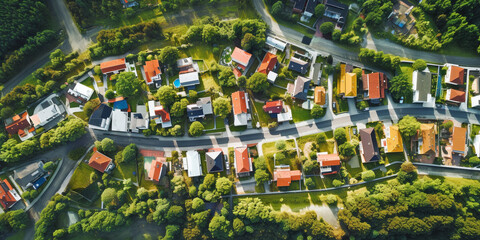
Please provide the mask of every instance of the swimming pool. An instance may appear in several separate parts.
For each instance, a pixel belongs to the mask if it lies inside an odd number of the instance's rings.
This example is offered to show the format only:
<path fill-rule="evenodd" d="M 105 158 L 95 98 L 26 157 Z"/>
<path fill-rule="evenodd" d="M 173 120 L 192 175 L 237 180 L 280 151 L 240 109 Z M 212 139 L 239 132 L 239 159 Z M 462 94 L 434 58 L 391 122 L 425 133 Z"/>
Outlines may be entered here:
<path fill-rule="evenodd" d="M 181 87 L 181 84 L 179 79 L 176 79 L 173 83 L 174 87 L 177 88 Z"/>
<path fill-rule="evenodd" d="M 440 73 L 438 74 L 437 83 L 437 87 L 435 97 L 437 98 L 441 96 L 442 84 L 441 85 L 442 79 L 442 77 Z"/>

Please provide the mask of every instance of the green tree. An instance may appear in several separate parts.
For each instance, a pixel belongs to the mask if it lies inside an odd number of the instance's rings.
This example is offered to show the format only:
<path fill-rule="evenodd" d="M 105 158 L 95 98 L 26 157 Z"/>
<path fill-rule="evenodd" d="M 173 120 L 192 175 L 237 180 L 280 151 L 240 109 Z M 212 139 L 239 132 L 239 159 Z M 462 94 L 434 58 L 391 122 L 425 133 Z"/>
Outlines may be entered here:
<path fill-rule="evenodd" d="M 230 222 L 223 216 L 216 214 L 212 219 L 210 222 L 209 226 L 209 230 L 211 234 L 214 239 L 228 239 L 232 237 L 233 236 L 233 232 L 231 229 Z"/>
<path fill-rule="evenodd" d="M 186 111 L 186 106 L 182 104 L 183 103 L 176 101 L 178 102 L 173 103 L 173 104 L 170 110 L 170 114 L 175 117 L 181 117 L 185 115 Z"/>
<path fill-rule="evenodd" d="M 315 8 L 314 10 L 315 16 L 319 17 L 323 17 L 325 10 L 325 5 L 323 4 L 318 4 Z"/>
<path fill-rule="evenodd" d="M 360 80 L 362 78 L 362 74 L 363 70 L 360 68 L 355 68 L 351 71 L 356 74 L 357 78 L 357 80 Z"/>
<path fill-rule="evenodd" d="M 468 159 L 470 160 L 468 160 L 471 165 L 474 166 L 480 165 L 480 160 L 477 156 L 473 156 Z"/>
<path fill-rule="evenodd" d="M 93 112 L 100 104 L 100 100 L 98 98 L 88 101 L 84 106 L 83 111 L 87 117 L 90 117 Z"/>
<path fill-rule="evenodd" d="M 137 78 L 133 72 L 121 72 L 118 76 L 117 80 L 115 85 L 117 93 L 125 97 L 129 97 L 138 94 L 141 90 L 142 81 L 141 81 Z"/>
<path fill-rule="evenodd" d="M 421 59 L 417 59 L 412 65 L 412 66 L 414 70 L 423 71 L 427 66 L 427 62 L 426 64 L 425 60 Z"/>
<path fill-rule="evenodd" d="M 404 136 L 404 137 L 409 138 L 416 135 L 417 134 L 417 130 L 419 130 L 421 124 L 417 121 L 415 117 L 407 115 L 400 120 L 398 124 L 400 133 Z"/>
<path fill-rule="evenodd" d="M 204 129 L 205 129 L 202 123 L 196 121 L 192 123 L 189 129 L 189 133 L 190 135 L 195 137 L 200 136 L 204 134 Z"/>
<path fill-rule="evenodd" d="M 355 146 L 353 145 L 349 142 L 346 142 L 339 146 L 339 151 L 340 155 L 344 156 L 345 157 L 350 157 L 355 155 Z"/>
<path fill-rule="evenodd" d="M 177 124 L 178 125 L 173 126 L 172 128 L 168 129 L 169 134 L 172 136 L 180 136 L 184 134 L 184 132 L 181 126 Z"/>
<path fill-rule="evenodd" d="M 286 142 L 283 140 L 279 140 L 275 142 L 275 146 L 277 150 L 284 150 L 286 146 Z"/>
<path fill-rule="evenodd" d="M 182 224 L 184 221 L 184 209 L 180 206 L 179 206 L 174 205 L 170 207 L 166 215 L 166 220 L 171 224 Z"/>
<path fill-rule="evenodd" d="M 109 138 L 104 138 L 103 140 L 102 138 L 101 145 L 102 146 L 101 148 L 103 152 L 107 153 L 111 153 L 115 151 L 116 149 L 116 147 L 113 140 Z"/>
<path fill-rule="evenodd" d="M 375 175 L 374 171 L 370 170 L 368 170 L 361 173 L 362 180 L 366 181 L 370 181 L 374 179 L 375 179 Z"/>
<path fill-rule="evenodd" d="M 304 162 L 303 169 L 306 174 L 313 174 L 319 170 L 319 166 L 317 161 L 308 160 Z"/>
<path fill-rule="evenodd" d="M 315 119 L 317 119 L 325 115 L 326 112 L 324 108 L 321 106 L 317 104 L 314 104 L 314 105 L 311 110 L 311 116 Z"/>
<path fill-rule="evenodd" d="M 231 190 L 232 186 L 232 182 L 227 178 L 225 177 L 221 177 L 216 180 L 216 191 L 221 194 L 224 195 L 229 194 Z"/>
<path fill-rule="evenodd" d="M 327 137 L 325 133 L 323 132 L 321 132 L 317 134 L 316 137 L 316 143 L 319 144 L 326 143 L 327 139 Z"/>
<path fill-rule="evenodd" d="M 0 118 L 5 119 L 9 118 L 9 117 L 13 116 L 14 112 L 11 107 L 6 106 L 4 107 L 0 110 Z"/>
<path fill-rule="evenodd" d="M 169 106 L 176 101 L 177 93 L 172 86 L 163 86 L 157 91 L 156 96 L 160 102 L 164 107 L 168 107 Z"/>
<path fill-rule="evenodd" d="M 186 184 L 185 184 L 183 176 L 176 176 L 172 178 L 171 182 L 171 186 L 173 193 L 181 195 L 185 193 L 186 189 Z"/>
<path fill-rule="evenodd" d="M 402 97 L 406 98 L 411 96 L 412 94 L 412 85 L 411 81 L 409 81 L 408 77 L 406 74 L 402 74 L 394 77 L 389 81 L 389 90 L 392 95 L 394 99 L 398 100 Z"/>
<path fill-rule="evenodd" d="M 216 115 L 223 118 L 227 116 L 231 113 L 232 109 L 231 103 L 229 99 L 224 97 L 219 97 L 221 98 L 216 98 L 213 102 L 213 106 L 215 115 Z"/>
<path fill-rule="evenodd" d="M 243 76 L 240 76 L 237 80 L 238 87 L 243 88 L 245 88 L 246 87 L 247 79 L 246 77 L 242 75 Z"/>
<path fill-rule="evenodd" d="M 270 180 L 270 174 L 264 169 L 256 169 L 254 175 L 255 181 L 256 179 L 256 184 L 260 186 L 262 184 Z"/>
<path fill-rule="evenodd" d="M 322 33 L 327 35 L 332 33 L 335 27 L 335 25 L 331 22 L 325 22 L 321 24 L 320 28 L 319 28 Z"/>
<path fill-rule="evenodd" d="M 158 56 L 158 60 L 164 64 L 175 65 L 176 63 L 176 61 L 179 57 L 179 51 L 176 47 L 168 46 L 163 48 Z"/>
<path fill-rule="evenodd" d="M 102 202 L 106 205 L 115 205 L 117 200 L 117 196 L 116 191 L 114 188 L 107 188 L 102 192 L 101 197 Z"/>
<path fill-rule="evenodd" d="M 305 180 L 305 184 L 309 190 L 314 189 L 315 187 L 315 183 L 311 177 L 310 177 L 306 179 Z"/>
<path fill-rule="evenodd" d="M 242 236 L 245 232 L 245 225 L 242 220 L 238 219 L 240 218 L 235 218 L 233 221 L 233 229 L 235 236 Z"/>
<path fill-rule="evenodd" d="M 57 49 L 50 54 L 50 59 L 53 67 L 56 68 L 61 67 L 59 66 L 65 62 L 65 56 L 61 49 Z"/>
<path fill-rule="evenodd" d="M 264 74 L 259 72 L 255 72 L 247 81 L 247 88 L 252 90 L 254 92 L 260 92 L 264 91 L 268 88 L 269 84 L 267 78 L 268 77 Z"/>
<path fill-rule="evenodd" d="M 346 139 L 346 133 L 345 128 L 338 128 L 336 129 L 335 129 L 334 133 L 334 137 L 337 142 L 337 143 L 341 145 L 342 144 L 346 141 L 347 137 Z"/>
<path fill-rule="evenodd" d="M 47 171 L 48 172 L 50 172 L 54 170 L 55 168 L 55 163 L 51 161 L 50 161 L 46 163 L 45 163 L 43 167 L 43 169 Z"/>
<path fill-rule="evenodd" d="M 225 67 L 221 67 L 221 68 L 218 74 L 218 78 L 220 86 L 225 87 L 233 87 L 235 84 L 235 76 L 231 68 Z"/>
<path fill-rule="evenodd" d="M 205 204 L 203 200 L 197 197 L 192 200 L 192 209 L 196 212 L 200 212 L 205 210 Z"/>
<path fill-rule="evenodd" d="M 116 96 L 115 92 L 111 89 L 108 89 L 105 93 L 105 97 L 108 99 L 114 99 Z"/>
<path fill-rule="evenodd" d="M 125 148 L 122 152 L 122 156 L 123 162 L 127 163 L 131 163 L 136 160 L 137 154 L 137 149 L 136 144 L 132 143 L 125 147 Z"/>
<path fill-rule="evenodd" d="M 284 6 L 282 1 L 278 1 L 272 5 L 271 12 L 272 15 L 277 16 L 281 15 L 281 14 L 283 10 Z"/>

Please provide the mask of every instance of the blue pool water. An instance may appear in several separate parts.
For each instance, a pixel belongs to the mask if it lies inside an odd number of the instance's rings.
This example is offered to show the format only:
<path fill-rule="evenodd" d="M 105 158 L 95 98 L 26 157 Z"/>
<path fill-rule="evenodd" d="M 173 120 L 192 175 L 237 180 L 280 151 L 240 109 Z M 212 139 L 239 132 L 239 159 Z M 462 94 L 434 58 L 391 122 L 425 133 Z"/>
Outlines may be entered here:
<path fill-rule="evenodd" d="M 442 84 L 441 86 L 442 77 L 441 74 L 438 74 L 437 84 L 436 95 L 437 98 L 440 97 L 441 93 Z"/>
<path fill-rule="evenodd" d="M 176 88 L 182 87 L 181 86 L 181 84 L 179 79 L 176 79 L 173 83 L 175 87 Z"/>

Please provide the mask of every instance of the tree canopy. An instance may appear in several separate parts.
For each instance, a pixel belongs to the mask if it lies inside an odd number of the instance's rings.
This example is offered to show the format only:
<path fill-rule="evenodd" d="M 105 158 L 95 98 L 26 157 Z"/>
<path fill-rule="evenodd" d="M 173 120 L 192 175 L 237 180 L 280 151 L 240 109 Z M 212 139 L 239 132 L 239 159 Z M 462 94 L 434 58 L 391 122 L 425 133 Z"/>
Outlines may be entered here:
<path fill-rule="evenodd" d="M 118 94 L 125 97 L 129 97 L 135 95 L 141 91 L 141 86 L 143 82 L 137 78 L 133 72 L 121 72 L 118 76 L 115 86 Z"/>
<path fill-rule="evenodd" d="M 247 81 L 247 88 L 251 89 L 254 92 L 260 92 L 264 91 L 268 88 L 269 84 L 267 77 L 265 74 L 259 72 L 255 72 Z"/>
<path fill-rule="evenodd" d="M 224 97 L 220 97 L 215 99 L 212 104 L 213 106 L 215 115 L 216 115 L 223 118 L 227 116 L 231 113 L 232 109 L 231 102 L 228 98 Z"/>
<path fill-rule="evenodd" d="M 405 99 L 412 96 L 412 84 L 410 80 L 409 82 L 408 76 L 405 74 L 401 74 L 392 78 L 389 82 L 389 90 L 392 95 L 393 99 L 399 100 L 402 96 Z"/>
<path fill-rule="evenodd" d="M 398 124 L 400 133 L 405 137 L 407 137 L 407 138 L 415 136 L 417 134 L 417 130 L 419 130 L 421 125 L 417 120 L 416 118 L 412 116 L 406 115 L 400 120 Z"/>

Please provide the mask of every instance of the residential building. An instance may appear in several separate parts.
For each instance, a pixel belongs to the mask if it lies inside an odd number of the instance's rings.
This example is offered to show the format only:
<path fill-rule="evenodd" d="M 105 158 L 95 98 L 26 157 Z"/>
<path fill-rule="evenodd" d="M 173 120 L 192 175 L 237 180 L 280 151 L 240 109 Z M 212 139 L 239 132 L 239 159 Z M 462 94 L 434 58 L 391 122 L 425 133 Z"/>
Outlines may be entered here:
<path fill-rule="evenodd" d="M 185 159 L 184 157 L 184 162 L 189 177 L 197 177 L 202 176 L 202 169 L 200 156 L 198 152 L 194 150 L 187 151 Z"/>
<path fill-rule="evenodd" d="M 11 118 L 5 120 L 5 128 L 8 134 L 13 135 L 18 135 L 22 141 L 23 141 L 30 138 L 34 136 L 34 133 L 35 129 L 29 115 L 27 111 L 25 111 Z"/>
<path fill-rule="evenodd" d="M 149 85 L 156 84 L 157 88 L 161 83 L 161 76 L 162 72 L 160 68 L 159 61 L 155 59 L 155 60 L 146 61 L 144 66 L 143 66 L 145 74 L 146 79 L 145 80 L 148 86 Z"/>
<path fill-rule="evenodd" d="M 103 74 L 113 73 L 116 74 L 120 72 L 121 71 L 125 71 L 127 67 L 126 65 L 125 58 L 120 58 L 122 59 L 117 59 L 101 63 L 100 66 L 101 70 Z"/>
<path fill-rule="evenodd" d="M 418 146 L 417 150 L 418 154 L 428 154 L 435 153 L 436 151 L 436 131 L 435 124 L 425 124 L 423 123 L 420 125 L 420 129 L 417 135 L 418 137 Z"/>
<path fill-rule="evenodd" d="M 308 0 L 291 0 L 293 3 L 293 7 L 292 11 L 295 13 L 303 13 L 303 12 L 305 8 L 306 2 Z"/>
<path fill-rule="evenodd" d="M 112 112 L 112 131 L 124 132 L 128 132 L 129 126 L 129 121 L 128 112 L 124 112 L 117 109 Z"/>
<path fill-rule="evenodd" d="M 207 172 L 210 173 L 214 173 L 223 171 L 224 169 L 223 167 L 224 157 L 223 153 L 221 149 L 210 149 L 206 154 L 206 158 Z"/>
<path fill-rule="evenodd" d="M 294 83 L 295 84 L 289 83 L 287 85 L 287 91 L 293 99 L 297 99 L 305 101 L 307 100 L 308 92 L 311 80 L 307 78 L 298 75 Z"/>
<path fill-rule="evenodd" d="M 360 138 L 361 140 L 359 148 L 360 150 L 362 161 L 364 163 L 366 163 L 378 161 L 381 159 L 377 141 L 376 136 L 374 129 L 375 128 L 368 128 L 364 129 L 360 129 Z"/>
<path fill-rule="evenodd" d="M 458 153 L 459 154 L 464 155 L 467 153 L 466 142 L 466 134 L 467 130 L 466 128 L 458 127 L 453 127 L 452 142 L 452 149 L 454 153 Z"/>
<path fill-rule="evenodd" d="M 464 91 L 453 89 L 447 89 L 446 98 L 447 101 L 457 104 L 464 103 L 466 99 L 466 94 Z"/>
<path fill-rule="evenodd" d="M 149 125 L 149 119 L 146 107 L 145 105 L 137 105 L 137 111 L 131 113 L 130 131 L 133 132 L 137 133 L 142 131 L 148 129 Z"/>
<path fill-rule="evenodd" d="M 288 69 L 302 74 L 306 74 L 308 69 L 308 62 L 307 62 L 295 57 L 291 57 L 288 67 Z"/>
<path fill-rule="evenodd" d="M 347 21 L 348 11 L 349 11 L 348 6 L 339 2 L 335 0 L 325 0 L 324 2 L 325 8 L 324 17 L 336 23 L 336 28 L 339 28 L 341 31 L 345 25 Z"/>
<path fill-rule="evenodd" d="M 249 176 L 250 174 L 253 170 L 251 158 L 249 157 L 248 148 L 246 147 L 236 147 L 234 151 L 234 161 L 235 169 L 237 177 L 240 177 Z"/>
<path fill-rule="evenodd" d="M 475 148 L 475 153 L 477 157 L 480 157 L 480 134 L 476 134 L 478 135 L 475 135 L 473 142 L 474 150 Z"/>
<path fill-rule="evenodd" d="M 314 90 L 314 100 L 315 104 L 322 106 L 324 106 L 326 103 L 326 91 L 324 87 L 322 86 L 316 86 Z"/>
<path fill-rule="evenodd" d="M 305 6 L 304 13 L 303 11 L 303 16 L 307 18 L 308 19 L 312 17 L 315 13 L 315 8 L 319 3 L 323 3 L 323 0 L 308 0 Z"/>
<path fill-rule="evenodd" d="M 179 74 L 182 74 L 192 72 L 199 71 L 198 66 L 195 66 L 195 64 L 191 56 L 187 58 L 185 58 L 177 60 L 177 67 L 179 70 Z"/>
<path fill-rule="evenodd" d="M 276 116 L 277 118 L 277 122 L 280 123 L 288 121 L 291 121 L 293 119 L 292 112 L 289 105 L 284 104 L 283 106 L 283 110 L 282 112 L 277 114 Z"/>
<path fill-rule="evenodd" d="M 248 113 L 249 108 L 248 97 L 248 93 L 247 93 L 243 91 L 239 91 L 232 93 L 231 98 L 232 96 L 232 103 L 234 118 L 234 125 L 237 126 L 246 126 L 251 117 Z"/>
<path fill-rule="evenodd" d="M 124 8 L 128 8 L 136 6 L 140 5 L 137 3 L 139 2 L 137 2 L 134 0 L 120 0 L 124 7 Z"/>
<path fill-rule="evenodd" d="M 315 85 L 319 85 L 321 84 L 322 68 L 322 64 L 320 63 L 314 63 L 313 66 L 313 73 L 312 80 L 314 84 Z"/>
<path fill-rule="evenodd" d="M 155 121 L 156 124 L 161 124 L 163 129 L 164 128 L 168 128 L 172 126 L 169 112 L 166 111 L 160 103 L 152 100 L 148 102 L 149 113 L 150 115 L 150 119 Z"/>
<path fill-rule="evenodd" d="M 25 191 L 31 187 L 34 189 L 38 189 L 42 184 L 46 182 L 46 179 L 48 175 L 46 171 L 43 168 L 43 161 L 37 161 L 27 165 L 14 170 L 14 179 L 17 184 Z"/>
<path fill-rule="evenodd" d="M 125 100 L 121 100 L 119 101 L 115 101 L 113 104 L 113 110 L 129 111 L 129 106 L 127 101 Z"/>
<path fill-rule="evenodd" d="M 385 127 L 384 129 L 385 139 L 382 139 L 382 145 L 384 148 L 385 153 L 388 153 L 403 152 L 403 143 L 401 135 L 399 129 L 397 125 L 391 125 L 393 126 Z"/>
<path fill-rule="evenodd" d="M 252 54 L 249 53 L 237 47 L 236 46 L 233 52 L 232 51 L 231 57 L 232 61 L 233 61 L 238 64 L 239 67 L 243 70 L 244 70 L 248 67 L 251 62 L 252 58 Z"/>
<path fill-rule="evenodd" d="M 345 98 L 353 98 L 357 96 L 357 75 L 354 73 L 350 72 L 346 72 L 346 66 L 345 64 L 341 64 L 340 81 L 338 90 L 338 94 L 344 97 Z"/>
<path fill-rule="evenodd" d="M 84 104 L 90 99 L 94 92 L 94 90 L 80 83 L 76 83 L 73 88 L 70 88 L 67 90 L 66 97 L 69 101 L 70 102 L 75 102 L 82 105 Z"/>
<path fill-rule="evenodd" d="M 48 101 L 41 103 L 41 105 L 43 109 L 38 112 L 30 117 L 31 120 L 35 128 L 43 127 L 44 126 L 58 117 L 61 116 L 62 112 L 57 104 L 56 104 L 52 101 Z"/>
<path fill-rule="evenodd" d="M 364 98 L 370 100 L 371 103 L 380 103 L 383 98 L 385 98 L 385 91 L 387 88 L 387 78 L 385 74 L 381 72 L 377 72 L 373 73 L 367 74 L 362 74 L 362 78 L 364 94 Z"/>
<path fill-rule="evenodd" d="M 201 99 L 200 97 L 196 103 L 197 105 L 202 107 L 204 115 L 209 115 L 214 113 L 213 110 L 212 104 L 211 97 L 202 97 Z"/>
<path fill-rule="evenodd" d="M 272 71 L 270 71 L 267 76 L 267 81 L 271 83 L 272 84 L 274 84 L 278 75 L 278 74 Z"/>
<path fill-rule="evenodd" d="M 281 113 L 283 110 L 283 101 L 281 100 L 275 100 L 277 101 L 272 101 L 266 102 L 264 106 L 263 105 L 263 110 L 271 116 L 269 117 L 276 118 L 277 116 L 277 114 Z"/>
<path fill-rule="evenodd" d="M 199 73 L 195 71 L 196 72 L 191 72 L 180 74 L 179 77 L 180 85 L 184 87 L 191 87 L 200 84 L 199 77 Z"/>
<path fill-rule="evenodd" d="M 266 44 L 271 47 L 275 48 L 283 52 L 285 50 L 287 43 L 284 42 L 279 40 L 276 38 L 271 37 L 267 36 L 266 40 Z"/>
<path fill-rule="evenodd" d="M 417 70 L 413 72 L 412 77 L 413 100 L 414 103 L 421 103 L 428 102 L 432 101 L 431 88 L 431 73 L 428 71 L 419 71 Z"/>
<path fill-rule="evenodd" d="M 115 166 L 112 159 L 96 150 L 92 155 L 89 161 L 88 165 L 98 171 L 102 173 L 111 173 L 111 172 L 115 167 Z"/>
<path fill-rule="evenodd" d="M 451 84 L 454 85 L 463 85 L 464 83 L 465 73 L 465 69 L 460 67 L 456 65 L 448 65 L 448 68 L 445 77 L 445 83 Z"/>
<path fill-rule="evenodd" d="M 98 108 L 94 111 L 90 117 L 89 122 L 88 121 L 89 128 L 108 131 L 110 126 L 112 114 L 112 108 L 108 106 L 105 104 L 100 104 Z"/>
<path fill-rule="evenodd" d="M 162 176 L 165 175 L 166 169 L 166 165 L 165 163 L 166 159 L 163 159 L 163 161 L 159 158 L 158 157 L 152 161 L 150 165 L 150 168 L 148 172 L 148 176 L 149 180 L 156 181 L 154 182 L 159 182 Z"/>
<path fill-rule="evenodd" d="M 5 211 L 6 210 L 7 210 L 13 206 L 19 201 L 22 200 L 20 196 L 17 192 L 11 185 L 8 181 L 7 179 L 1 180 L 0 178 L 0 203 Z"/>
<path fill-rule="evenodd" d="M 201 98 L 194 104 L 187 105 L 187 114 L 191 122 L 199 120 L 204 119 L 206 115 L 213 114 L 213 112 L 211 102 L 211 97 L 203 97 L 205 98 Z"/>
<path fill-rule="evenodd" d="M 477 96 L 472 96 L 471 99 L 471 107 L 474 108 L 479 108 L 480 106 L 480 95 L 475 95 Z"/>
<path fill-rule="evenodd" d="M 320 173 L 323 175 L 329 175 L 338 173 L 340 171 L 341 163 L 340 158 L 338 154 L 329 154 L 326 152 L 318 152 L 317 155 L 317 162 L 319 163 L 320 169 Z"/>
<path fill-rule="evenodd" d="M 289 187 L 292 181 L 300 181 L 302 177 L 302 174 L 300 170 L 280 169 L 276 169 L 275 168 L 273 181 L 277 183 L 277 187 Z"/>
<path fill-rule="evenodd" d="M 258 72 L 263 73 L 268 75 L 270 71 L 274 70 L 276 66 L 277 62 L 277 57 L 276 55 L 269 52 L 267 52 L 264 57 L 262 61 L 257 70 Z"/>

